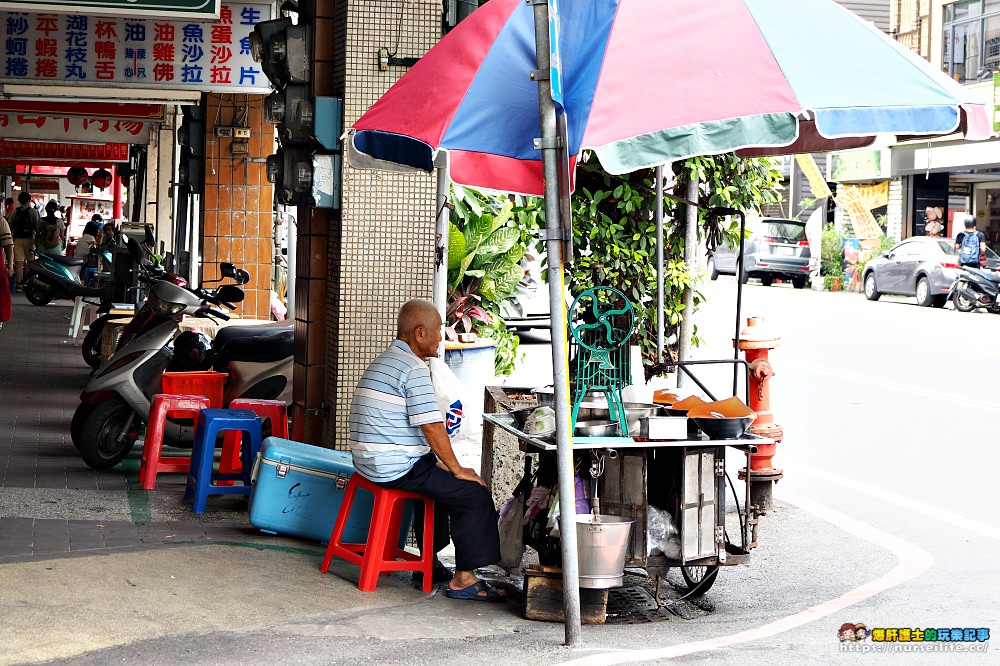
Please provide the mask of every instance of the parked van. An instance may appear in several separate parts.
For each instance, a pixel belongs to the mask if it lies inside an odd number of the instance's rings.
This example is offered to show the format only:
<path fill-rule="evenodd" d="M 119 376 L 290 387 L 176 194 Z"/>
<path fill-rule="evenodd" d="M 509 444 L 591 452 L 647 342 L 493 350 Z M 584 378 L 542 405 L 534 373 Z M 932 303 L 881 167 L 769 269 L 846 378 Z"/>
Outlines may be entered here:
<path fill-rule="evenodd" d="M 745 284 L 751 278 L 759 278 L 764 286 L 770 286 L 775 279 L 790 281 L 795 288 L 800 289 L 806 286 L 809 276 L 810 250 L 805 231 L 805 222 L 793 219 L 769 218 L 748 218 L 746 223 L 747 237 L 744 243 L 744 269 L 742 280 Z M 714 281 L 721 274 L 737 274 L 738 248 L 722 245 L 708 259 L 708 270 L 710 278 Z"/>

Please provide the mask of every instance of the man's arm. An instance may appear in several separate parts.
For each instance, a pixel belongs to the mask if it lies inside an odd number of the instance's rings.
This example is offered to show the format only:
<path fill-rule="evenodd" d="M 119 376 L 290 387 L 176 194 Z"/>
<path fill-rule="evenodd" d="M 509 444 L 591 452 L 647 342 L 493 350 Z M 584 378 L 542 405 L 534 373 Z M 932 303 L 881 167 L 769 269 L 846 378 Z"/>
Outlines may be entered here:
<path fill-rule="evenodd" d="M 430 447 L 442 464 L 458 479 L 473 481 L 485 486 L 485 483 L 473 469 L 462 467 L 454 453 L 451 442 L 443 423 L 439 421 L 419 426 L 428 442 Z"/>

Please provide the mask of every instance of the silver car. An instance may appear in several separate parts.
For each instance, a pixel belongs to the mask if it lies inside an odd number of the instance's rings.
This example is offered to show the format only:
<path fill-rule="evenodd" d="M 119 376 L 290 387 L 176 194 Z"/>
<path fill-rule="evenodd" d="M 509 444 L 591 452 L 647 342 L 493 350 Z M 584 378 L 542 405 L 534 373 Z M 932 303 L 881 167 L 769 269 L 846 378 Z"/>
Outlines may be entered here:
<path fill-rule="evenodd" d="M 956 276 L 959 258 L 952 239 L 920 236 L 904 240 L 879 257 L 872 259 L 865 267 L 862 277 L 866 298 L 877 301 L 882 294 L 915 296 L 918 305 L 940 307 L 945 305 L 950 287 Z"/>
<path fill-rule="evenodd" d="M 798 220 L 774 218 L 747 219 L 748 238 L 744 243 L 745 264 L 742 279 L 745 284 L 750 278 L 759 278 L 764 286 L 770 286 L 775 279 L 789 280 L 796 289 L 805 288 L 809 276 L 810 250 L 805 233 L 805 223 Z M 708 271 L 710 278 L 714 280 L 721 274 L 737 274 L 738 249 L 721 244 L 708 259 Z"/>

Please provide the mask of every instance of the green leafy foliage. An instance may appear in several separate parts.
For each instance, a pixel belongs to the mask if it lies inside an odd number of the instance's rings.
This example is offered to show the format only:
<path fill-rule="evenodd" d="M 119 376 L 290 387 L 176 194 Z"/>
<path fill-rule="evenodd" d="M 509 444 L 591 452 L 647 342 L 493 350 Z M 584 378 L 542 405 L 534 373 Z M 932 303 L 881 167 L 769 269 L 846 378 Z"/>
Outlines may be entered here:
<path fill-rule="evenodd" d="M 452 211 L 449 238 L 448 275 L 449 299 L 446 320 L 446 332 L 453 340 L 458 332 L 467 332 L 495 339 L 497 343 L 495 362 L 497 375 L 510 374 L 517 359 L 518 337 L 507 330 L 500 314 L 500 304 L 512 294 L 523 274 L 520 263 L 525 251 L 525 237 L 530 236 L 532 217 L 518 206 L 516 200 L 497 198 L 454 184 L 451 197 Z"/>
<path fill-rule="evenodd" d="M 844 274 L 843 236 L 836 230 L 832 224 L 828 224 L 823 230 L 821 237 L 821 275 L 836 278 L 842 278 Z"/>
<path fill-rule="evenodd" d="M 603 283 L 623 291 L 636 308 L 637 328 L 632 343 L 640 346 L 647 374 L 656 374 L 660 369 L 654 367 L 656 353 L 655 188 L 653 168 L 624 175 L 612 175 L 605 172 L 595 158 L 586 156 L 577 169 L 577 189 L 573 197 L 574 263 L 568 268 L 568 283 L 574 296 L 595 284 L 595 275 L 602 274 Z M 742 159 L 733 154 L 692 158 L 674 165 L 676 178 L 675 196 L 685 196 L 689 179 L 695 176 L 699 179 L 698 205 L 731 207 L 749 212 L 759 211 L 761 204 L 778 201 L 781 176 L 770 159 Z M 664 267 L 665 337 L 677 334 L 681 321 L 690 314 L 685 312 L 684 293 L 692 288 L 696 308 L 704 298 L 697 288 L 698 276 L 693 274 L 684 261 L 684 223 L 687 207 L 664 200 Z M 738 222 L 733 220 L 716 234 L 719 242 L 738 242 Z M 706 221 L 704 212 L 700 212 L 699 228 L 703 240 Z M 692 343 L 701 343 L 695 328 Z"/>

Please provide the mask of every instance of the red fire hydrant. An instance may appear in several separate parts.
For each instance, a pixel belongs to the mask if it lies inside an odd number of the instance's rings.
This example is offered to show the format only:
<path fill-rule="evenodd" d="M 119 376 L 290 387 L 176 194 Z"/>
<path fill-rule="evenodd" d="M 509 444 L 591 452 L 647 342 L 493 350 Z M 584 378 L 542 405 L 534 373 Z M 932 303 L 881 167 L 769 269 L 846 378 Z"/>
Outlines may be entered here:
<path fill-rule="evenodd" d="M 749 406 L 758 415 L 750 429 L 750 433 L 774 440 L 775 444 L 757 444 L 757 453 L 751 455 L 749 475 L 751 502 L 758 506 L 758 512 L 762 514 L 770 510 L 773 504 L 772 493 L 774 483 L 783 477 L 782 470 L 774 468 L 772 463 L 777 443 L 783 439 L 783 428 L 774 422 L 770 401 L 769 380 L 775 373 L 768 359 L 769 351 L 780 345 L 780 338 L 774 335 L 765 327 L 763 318 L 749 317 L 738 341 L 734 341 L 744 353 L 749 366 Z M 740 469 L 739 478 L 746 479 L 747 469 Z"/>

